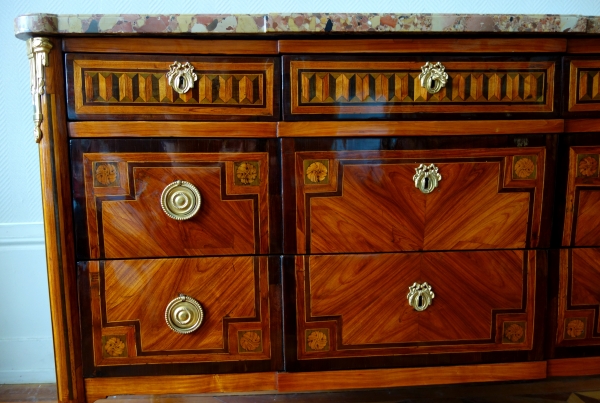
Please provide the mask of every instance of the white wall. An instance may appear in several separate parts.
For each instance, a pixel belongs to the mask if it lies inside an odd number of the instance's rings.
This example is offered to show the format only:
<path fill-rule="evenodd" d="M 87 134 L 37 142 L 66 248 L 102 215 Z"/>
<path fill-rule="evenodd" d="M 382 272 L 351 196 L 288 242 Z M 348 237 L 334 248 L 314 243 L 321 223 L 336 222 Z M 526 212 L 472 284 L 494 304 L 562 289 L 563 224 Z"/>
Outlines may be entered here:
<path fill-rule="evenodd" d="M 280 12 L 374 12 L 556 14 L 600 15 L 600 0 L 480 0 L 475 2 L 466 0 L 431 0 L 426 2 L 381 0 L 364 1 L 336 0 L 329 1 L 325 10 L 323 0 L 299 0 L 203 1 L 183 0 L 178 2 L 159 0 L 81 0 L 75 1 L 61 0 L 52 2 L 40 0 L 0 0 L 0 144 L 0 383 L 54 382 L 54 372 L 43 237 L 38 156 L 32 133 L 32 109 L 29 91 L 29 69 L 24 42 L 13 37 L 13 18 L 21 14 L 37 12 L 58 13 L 257 13 Z"/>

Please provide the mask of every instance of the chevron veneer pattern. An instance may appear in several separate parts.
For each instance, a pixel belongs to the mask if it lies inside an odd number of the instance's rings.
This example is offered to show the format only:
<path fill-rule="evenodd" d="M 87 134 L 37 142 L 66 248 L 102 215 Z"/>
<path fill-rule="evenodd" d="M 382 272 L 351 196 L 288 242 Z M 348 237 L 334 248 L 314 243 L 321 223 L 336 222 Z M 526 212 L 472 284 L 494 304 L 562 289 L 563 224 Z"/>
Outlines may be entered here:
<path fill-rule="evenodd" d="M 500 102 L 545 103 L 545 84 L 546 76 L 544 72 L 495 72 L 491 73 L 473 72 L 450 72 L 446 86 L 438 94 L 430 94 L 421 85 L 418 72 L 400 71 L 362 72 L 316 72 L 309 71 L 300 73 L 299 83 L 302 103 L 381 103 L 434 102 L 473 102 L 477 103 Z"/>
<path fill-rule="evenodd" d="M 264 75 L 260 74 L 198 74 L 198 80 L 193 88 L 185 94 L 179 94 L 170 87 L 165 73 L 149 72 L 84 71 L 85 86 L 84 90 L 86 103 L 160 103 L 171 104 L 175 103 L 198 104 L 264 105 L 263 87 Z"/>
<path fill-rule="evenodd" d="M 600 69 L 595 69 L 593 70 L 580 70 L 579 73 L 578 98 L 578 101 L 593 101 L 597 102 L 600 101 Z"/>

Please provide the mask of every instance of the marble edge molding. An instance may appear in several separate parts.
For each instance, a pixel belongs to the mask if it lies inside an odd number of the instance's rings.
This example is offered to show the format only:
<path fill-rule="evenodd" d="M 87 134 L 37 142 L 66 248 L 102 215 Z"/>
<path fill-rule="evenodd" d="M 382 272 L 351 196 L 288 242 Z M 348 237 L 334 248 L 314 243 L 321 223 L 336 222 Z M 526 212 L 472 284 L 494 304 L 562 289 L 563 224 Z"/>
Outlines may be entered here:
<path fill-rule="evenodd" d="M 22 15 L 14 19 L 14 30 L 17 37 L 22 39 L 37 35 L 62 34 L 66 35 L 97 34 L 192 34 L 303 33 L 398 32 L 505 32 L 560 33 L 600 33 L 600 16 L 560 15 L 459 14 L 346 13 L 281 13 L 259 14 L 74 14 L 59 15 L 39 13 Z"/>

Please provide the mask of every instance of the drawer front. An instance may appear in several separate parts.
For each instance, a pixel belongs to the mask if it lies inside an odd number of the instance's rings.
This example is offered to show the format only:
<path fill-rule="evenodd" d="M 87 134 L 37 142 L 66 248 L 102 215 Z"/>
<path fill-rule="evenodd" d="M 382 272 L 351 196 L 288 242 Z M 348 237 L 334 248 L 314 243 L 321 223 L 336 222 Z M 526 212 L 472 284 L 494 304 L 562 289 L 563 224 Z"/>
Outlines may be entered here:
<path fill-rule="evenodd" d="M 595 112 L 600 111 L 600 60 L 586 59 L 574 59 L 566 58 L 565 63 L 565 68 L 568 72 L 568 80 L 565 78 L 565 85 L 569 85 L 568 92 L 569 96 L 568 103 L 568 112 Z"/>
<path fill-rule="evenodd" d="M 269 254 L 270 214 L 277 214 L 277 206 L 269 211 L 269 153 L 265 146 L 266 142 L 261 142 L 263 152 L 176 152 L 195 148 L 185 146 L 194 142 L 178 141 L 142 140 L 126 144 L 119 141 L 111 143 L 125 152 L 107 152 L 102 141 L 74 141 L 74 165 L 78 251 L 79 258 L 103 259 L 149 257 L 261 254 Z M 145 146 L 148 150 L 173 149 L 174 152 L 126 152 L 128 150 L 142 150 Z M 198 149 L 199 144 L 219 146 L 222 142 L 202 141 L 193 145 Z M 257 142 L 248 140 L 238 144 L 252 144 L 256 146 Z M 181 208 L 174 205 L 182 202 Z M 101 149 L 106 152 L 92 152 Z"/>
<path fill-rule="evenodd" d="M 531 349 L 533 341 L 536 287 L 536 251 L 502 251 L 418 253 L 414 254 L 297 256 L 295 273 L 297 361 L 334 358 L 472 352 L 486 352 Z M 431 304 L 419 311 L 409 304 L 410 287 L 416 283 L 422 285 L 427 282 Z M 420 298 L 427 298 L 425 291 Z"/>
<path fill-rule="evenodd" d="M 396 59 L 350 59 L 334 60 L 299 57 L 284 57 L 287 81 L 285 118 L 290 121 L 303 115 L 327 115 L 331 118 L 350 118 L 360 115 L 385 118 L 397 114 L 427 113 L 444 114 L 554 112 L 554 83 L 555 61 L 515 61 L 497 60 L 481 57 L 481 61 L 436 58 L 430 62 L 440 61 L 445 70 L 437 69 L 442 74 L 446 74 L 445 85 L 439 89 L 431 88 L 435 93 L 429 93 L 426 76 L 423 87 L 420 76 L 425 73 L 426 59 L 400 61 Z M 437 72 L 433 74 L 434 79 L 441 80 Z"/>
<path fill-rule="evenodd" d="M 600 345 L 600 327 L 599 318 L 600 296 L 600 248 L 586 248 L 576 249 L 560 249 L 558 312 L 556 347 L 567 347 Z"/>
<path fill-rule="evenodd" d="M 270 292 L 276 293 L 270 286 L 269 271 L 278 272 L 277 259 L 269 261 L 268 257 L 249 257 L 188 258 L 145 260 L 128 260 L 94 261 L 80 263 L 80 295 L 85 351 L 85 370 L 99 375 L 112 373 L 107 369 L 104 373 L 102 367 L 127 366 L 138 364 L 209 363 L 236 361 L 245 361 L 249 367 L 256 361 L 255 370 L 260 370 L 280 353 L 274 350 L 280 343 L 271 340 L 274 335 L 280 336 L 280 329 L 271 329 L 272 323 L 279 323 L 276 311 L 270 309 L 279 305 L 270 303 Z M 199 308 L 189 305 L 190 297 L 199 304 Z M 180 302 L 183 294 L 188 302 Z M 195 329 L 198 318 L 200 325 Z"/>
<path fill-rule="evenodd" d="M 569 158 L 564 227 L 562 246 L 600 246 L 600 181 L 599 174 L 600 146 L 575 146 L 569 148 Z"/>
<path fill-rule="evenodd" d="M 109 120 L 130 119 L 201 119 L 242 120 L 254 119 L 277 120 L 279 115 L 278 102 L 280 83 L 276 58 L 227 58 L 183 56 L 122 56 L 75 54 L 67 54 L 67 77 L 69 117 L 73 119 L 105 119 Z M 174 62 L 189 63 L 194 68 L 187 73 L 182 70 L 181 79 L 175 73 L 171 82 L 168 75 Z M 186 79 L 192 87 L 186 90 L 186 83 Z"/>
<path fill-rule="evenodd" d="M 319 151 L 284 153 L 284 163 L 293 164 L 295 177 L 296 249 L 298 254 L 315 253 L 391 252 L 397 251 L 520 248 L 537 247 L 540 231 L 544 181 L 545 149 L 540 147 L 527 148 L 402 151 Z M 435 180 L 437 186 L 428 194 L 416 186 L 422 186 L 423 180 Z"/>

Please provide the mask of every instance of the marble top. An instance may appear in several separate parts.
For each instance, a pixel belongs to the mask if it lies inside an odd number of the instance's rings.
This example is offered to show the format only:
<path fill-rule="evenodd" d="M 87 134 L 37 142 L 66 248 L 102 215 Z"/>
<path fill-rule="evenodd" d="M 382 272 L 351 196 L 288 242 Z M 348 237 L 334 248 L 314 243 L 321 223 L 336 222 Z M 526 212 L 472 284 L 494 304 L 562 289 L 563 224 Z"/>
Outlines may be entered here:
<path fill-rule="evenodd" d="M 149 14 L 67 14 L 63 15 L 49 14 L 30 14 L 17 17 L 14 21 L 15 36 L 25 38 L 35 35 L 59 34 L 120 34 L 124 35 L 139 34 L 231 34 L 312 33 L 419 32 L 505 32 L 536 33 L 600 33 L 600 16 L 562 15 L 518 15 L 496 14 L 451 14 L 353 13 L 345 14 L 309 13 L 285 14 L 272 13 L 268 14 L 221 14 L 217 15 L 201 14 L 173 14 L 169 15 Z"/>

